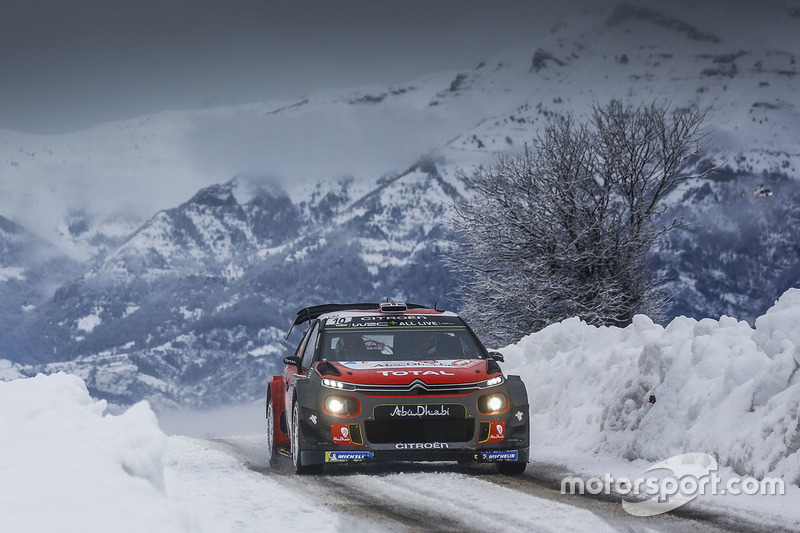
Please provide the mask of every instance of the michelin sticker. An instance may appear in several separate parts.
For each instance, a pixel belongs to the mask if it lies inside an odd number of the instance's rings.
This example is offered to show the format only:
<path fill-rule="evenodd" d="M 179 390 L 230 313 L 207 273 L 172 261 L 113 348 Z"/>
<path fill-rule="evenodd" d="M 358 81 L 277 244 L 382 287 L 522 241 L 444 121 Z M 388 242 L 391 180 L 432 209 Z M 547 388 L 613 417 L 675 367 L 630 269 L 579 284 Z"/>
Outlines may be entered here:
<path fill-rule="evenodd" d="M 372 459 L 375 455 L 371 452 L 349 452 L 327 451 L 325 454 L 325 462 L 341 462 L 362 461 L 368 459 Z"/>
<path fill-rule="evenodd" d="M 490 461 L 518 461 L 518 450 L 509 450 L 507 451 L 501 451 L 481 452 L 479 457 L 483 460 Z"/>

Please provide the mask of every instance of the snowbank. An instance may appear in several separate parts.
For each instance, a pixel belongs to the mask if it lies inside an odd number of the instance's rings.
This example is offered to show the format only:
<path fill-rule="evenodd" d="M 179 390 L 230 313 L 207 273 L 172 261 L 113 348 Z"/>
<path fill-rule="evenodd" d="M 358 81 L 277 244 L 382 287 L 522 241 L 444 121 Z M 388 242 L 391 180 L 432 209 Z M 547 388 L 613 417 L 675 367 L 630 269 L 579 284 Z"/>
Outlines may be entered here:
<path fill-rule="evenodd" d="M 0 381 L 10 381 L 16 379 L 22 378 L 23 376 L 15 367 L 11 361 L 4 359 L 0 359 Z"/>
<path fill-rule="evenodd" d="M 721 466 L 730 466 L 738 475 L 779 476 L 789 483 L 800 484 L 800 371 L 800 289 L 789 289 L 767 313 L 756 321 L 755 328 L 731 318 L 695 320 L 679 316 L 664 329 L 644 316 L 637 316 L 631 325 L 623 329 L 590 326 L 576 319 L 569 319 L 531 335 L 502 350 L 507 360 L 506 372 L 519 373 L 527 385 L 531 407 L 532 457 L 538 449 L 551 454 L 581 456 L 596 454 L 657 462 L 681 453 L 702 452 L 714 455 Z M 654 394 L 656 403 L 647 401 Z"/>
<path fill-rule="evenodd" d="M 104 415 L 106 401 L 92 401 L 83 381 L 76 376 L 60 373 L 0 383 L 0 499 L 3 511 L 0 515 L 0 530 L 11 533 L 32 531 L 43 532 L 172 532 L 189 530 L 191 519 L 177 506 L 168 500 L 164 492 L 162 457 L 166 449 L 167 438 L 158 427 L 156 417 L 146 403 L 136 404 L 120 416 Z"/>

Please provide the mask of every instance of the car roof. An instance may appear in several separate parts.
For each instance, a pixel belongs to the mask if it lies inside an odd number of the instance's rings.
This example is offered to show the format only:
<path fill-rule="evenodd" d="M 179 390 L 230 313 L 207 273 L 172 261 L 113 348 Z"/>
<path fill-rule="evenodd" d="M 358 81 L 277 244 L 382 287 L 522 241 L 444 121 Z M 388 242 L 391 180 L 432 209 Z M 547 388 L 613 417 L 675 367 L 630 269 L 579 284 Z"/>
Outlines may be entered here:
<path fill-rule="evenodd" d="M 432 309 L 427 306 L 411 303 L 393 303 L 384 302 L 380 303 L 349 303 L 345 304 L 333 303 L 310 306 L 299 310 L 292 324 L 292 327 L 323 316 L 332 313 L 338 313 L 350 311 L 357 313 L 365 311 L 370 312 L 382 312 L 382 305 L 386 310 L 387 306 L 405 306 L 404 310 L 400 311 L 401 307 L 396 307 L 395 310 L 385 312 L 393 314 L 401 314 L 407 310 L 417 312 L 421 310 L 425 310 L 438 313 L 443 313 L 443 311 L 436 309 Z"/>
<path fill-rule="evenodd" d="M 286 340 L 290 336 L 294 326 L 335 313 L 339 316 L 361 316 L 373 313 L 400 316 L 411 314 L 434 314 L 457 317 L 455 313 L 438 309 L 435 305 L 431 308 L 427 306 L 411 303 L 388 302 L 374 303 L 362 303 L 345 304 L 333 303 L 310 306 L 299 310 L 286 335 Z"/>
<path fill-rule="evenodd" d="M 435 303 L 433 307 L 411 303 L 394 302 L 362 303 L 349 303 L 345 304 L 333 303 L 310 306 L 299 310 L 291 324 L 285 338 L 288 340 L 295 326 L 319 318 L 327 318 L 333 315 L 340 317 L 346 316 L 353 317 L 373 315 L 396 316 L 427 315 L 434 315 L 453 317 L 459 316 L 455 313 L 438 309 Z"/>

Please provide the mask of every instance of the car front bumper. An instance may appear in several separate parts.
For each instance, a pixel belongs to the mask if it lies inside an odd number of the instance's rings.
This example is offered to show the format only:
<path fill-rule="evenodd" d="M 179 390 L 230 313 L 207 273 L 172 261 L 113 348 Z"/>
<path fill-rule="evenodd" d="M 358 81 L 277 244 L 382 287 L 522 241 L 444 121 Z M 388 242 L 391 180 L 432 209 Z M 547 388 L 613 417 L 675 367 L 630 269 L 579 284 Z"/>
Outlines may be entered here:
<path fill-rule="evenodd" d="M 477 391 L 466 394 L 446 395 L 373 396 L 352 392 L 342 392 L 317 389 L 312 393 L 300 398 L 300 432 L 302 436 L 301 459 L 304 465 L 331 463 L 399 461 L 416 461 L 527 462 L 529 457 L 529 417 L 527 395 L 523 384 L 512 380 L 494 389 Z M 354 416 L 333 416 L 324 409 L 325 398 L 333 394 L 348 396 L 357 400 L 360 408 Z M 500 412 L 488 414 L 481 412 L 478 406 L 481 396 L 499 392 L 504 393 L 508 400 L 507 407 Z"/>

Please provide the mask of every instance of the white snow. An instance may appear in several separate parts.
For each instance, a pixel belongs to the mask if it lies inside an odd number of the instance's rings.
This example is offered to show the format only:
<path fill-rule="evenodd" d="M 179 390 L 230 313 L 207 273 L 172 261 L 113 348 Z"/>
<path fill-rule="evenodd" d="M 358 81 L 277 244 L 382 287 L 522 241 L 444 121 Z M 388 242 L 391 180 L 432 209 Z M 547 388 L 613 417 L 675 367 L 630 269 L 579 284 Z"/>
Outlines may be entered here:
<path fill-rule="evenodd" d="M 170 444 L 164 459 L 165 464 L 168 496 L 192 510 L 194 519 L 193 531 L 208 533 L 226 532 L 247 533 L 258 533 L 271 530 L 329 532 L 346 530 L 338 516 L 313 499 L 288 489 L 275 480 L 248 469 L 240 458 L 230 453 L 222 443 L 176 436 L 170 438 Z M 248 447 L 263 450 L 265 445 L 262 439 L 253 437 L 242 439 Z"/>
<path fill-rule="evenodd" d="M 758 318 L 754 327 L 730 317 L 696 320 L 680 316 L 665 327 L 654 324 L 647 316 L 637 316 L 628 328 L 595 327 L 572 318 L 528 336 L 502 350 L 506 358 L 506 372 L 520 374 L 528 387 L 531 416 L 532 460 L 543 459 L 596 473 L 606 473 L 612 464 L 617 469 L 621 460 L 635 461 L 639 474 L 652 464 L 682 453 L 700 452 L 712 455 L 730 475 L 783 478 L 795 503 L 800 495 L 800 377 L 800 289 L 789 289 L 765 315 Z M 785 496 L 771 498 L 776 508 L 791 507 Z M 746 506 L 748 497 L 741 497 L 736 506 Z M 650 394 L 655 396 L 656 403 L 649 403 Z"/>
<path fill-rule="evenodd" d="M 608 525 L 599 520 L 592 513 L 556 502 L 535 497 L 504 487 L 497 487 L 487 481 L 466 477 L 462 474 L 442 472 L 435 475 L 436 480 L 432 482 L 431 475 L 422 473 L 398 473 L 383 477 L 361 475 L 353 476 L 351 486 L 387 501 L 403 503 L 412 508 L 435 508 L 440 514 L 456 524 L 468 524 L 472 530 L 499 531 L 536 531 L 547 532 L 614 531 Z M 469 502 L 466 506 L 454 502 Z M 477 494 L 480 503 L 475 506 Z"/>
<path fill-rule="evenodd" d="M 2 267 L 0 270 L 0 283 L 6 282 L 10 280 L 16 280 L 23 281 L 26 279 L 24 274 L 26 269 L 22 267 Z"/>
<path fill-rule="evenodd" d="M 664 328 L 639 315 L 628 328 L 597 328 L 569 318 L 504 348 L 506 373 L 520 373 L 527 384 L 531 406 L 532 469 L 543 463 L 563 465 L 568 472 L 595 475 L 607 472 L 632 478 L 655 463 L 681 453 L 700 452 L 715 456 L 725 476 L 776 477 L 786 481 L 786 496 L 729 496 L 702 499 L 697 504 L 735 515 L 800 525 L 799 451 L 800 363 L 800 289 L 790 289 L 753 327 L 729 317 L 697 321 L 680 317 Z M 185 531 L 261 531 L 270 524 L 281 524 L 294 531 L 336 531 L 353 522 L 299 487 L 259 473 L 267 467 L 263 453 L 263 404 L 259 402 L 200 414 L 166 412 L 161 415 L 166 426 L 189 436 L 165 436 L 147 402 L 138 403 L 119 416 L 106 415 L 106 402 L 91 399 L 81 378 L 63 373 L 23 379 L 8 362 L 0 361 L 0 394 L 0 501 L 4 502 L 0 522 L 2 532 Z M 508 529 L 524 529 L 525 523 L 553 531 L 566 524 L 577 531 L 600 530 L 607 525 L 586 511 L 499 487 L 485 490 L 486 482 L 460 473 L 409 473 L 374 476 L 359 474 L 346 477 L 348 488 L 409 506 L 417 502 L 441 502 L 436 512 L 489 529 L 502 515 L 515 517 Z M 471 515 L 458 502 L 480 492 L 488 513 Z M 252 435 L 219 440 L 214 437 L 231 434 Z M 656 404 L 646 400 L 655 394 Z"/>
<path fill-rule="evenodd" d="M 94 328 L 101 324 L 102 321 L 99 315 L 102 309 L 95 309 L 93 313 L 82 318 L 77 321 L 77 329 L 88 333 L 92 332 Z"/>
<path fill-rule="evenodd" d="M 195 321 L 200 319 L 203 314 L 203 310 L 200 308 L 189 309 L 185 306 L 181 306 L 178 310 L 185 320 L 191 321 Z"/>
<path fill-rule="evenodd" d="M 121 416 L 104 415 L 106 402 L 91 399 L 82 380 L 76 376 L 61 373 L 0 383 L 0 499 L 2 507 L 0 530 L 11 533 L 34 531 L 41 532 L 97 532 L 104 531 L 127 532 L 163 532 L 186 531 L 191 515 L 165 496 L 161 459 L 167 446 L 167 438 L 158 428 L 156 417 L 145 402 L 136 404 Z"/>
<path fill-rule="evenodd" d="M 12 362 L 6 359 L 0 359 L 0 382 L 5 381 L 9 381 L 23 377 L 24 376 L 20 373 Z"/>
<path fill-rule="evenodd" d="M 179 436 L 167 437 L 158 426 L 157 418 L 146 402 L 136 404 L 117 417 L 106 414 L 106 400 L 93 401 L 80 377 L 62 373 L 0 383 L 0 503 L 0 531 L 7 533 L 55 533 L 146 532 L 159 533 L 190 532 L 260 532 L 271 525 L 291 522 L 290 531 L 340 531 L 335 514 L 251 470 L 219 443 Z M 245 437 L 246 445 L 263 450 L 262 437 Z"/>

